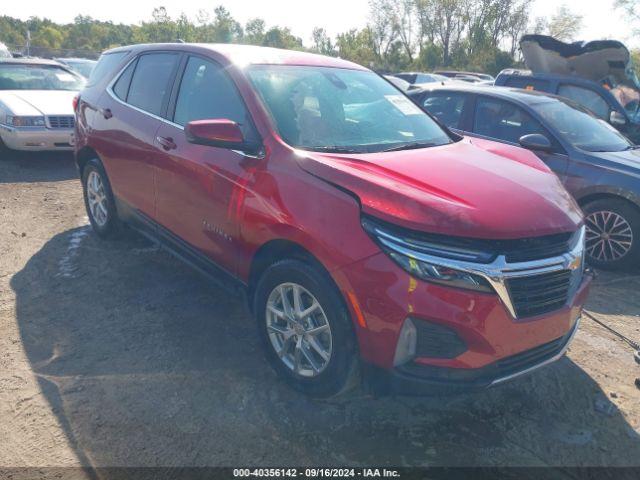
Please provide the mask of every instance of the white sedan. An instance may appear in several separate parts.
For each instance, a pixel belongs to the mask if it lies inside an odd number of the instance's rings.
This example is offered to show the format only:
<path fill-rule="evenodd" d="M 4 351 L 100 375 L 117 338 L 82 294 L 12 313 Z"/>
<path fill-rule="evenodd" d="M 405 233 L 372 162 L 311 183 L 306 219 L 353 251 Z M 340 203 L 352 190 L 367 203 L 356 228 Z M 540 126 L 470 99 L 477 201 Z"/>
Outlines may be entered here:
<path fill-rule="evenodd" d="M 71 150 L 73 146 L 73 134 L 75 120 L 73 106 L 73 99 L 84 86 L 84 78 L 56 62 L 39 59 L 13 59 L 0 59 L 0 144 L 11 149 L 34 151 L 57 150 Z"/>

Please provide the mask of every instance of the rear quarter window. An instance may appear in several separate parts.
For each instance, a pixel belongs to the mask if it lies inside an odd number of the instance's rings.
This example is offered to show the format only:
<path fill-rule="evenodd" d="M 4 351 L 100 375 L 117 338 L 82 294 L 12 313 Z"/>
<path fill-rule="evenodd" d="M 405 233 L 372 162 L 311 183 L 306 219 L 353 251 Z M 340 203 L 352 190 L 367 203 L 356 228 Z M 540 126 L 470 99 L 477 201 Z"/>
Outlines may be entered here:
<path fill-rule="evenodd" d="M 128 55 L 129 51 L 123 51 L 119 52 L 114 52 L 101 55 L 95 67 L 91 73 L 88 81 L 87 86 L 92 86 L 114 71 L 123 59 Z"/>
<path fill-rule="evenodd" d="M 113 92 L 117 97 L 123 101 L 126 101 L 130 83 L 136 66 L 136 61 L 133 61 L 123 72 L 115 83 L 113 87 Z"/>

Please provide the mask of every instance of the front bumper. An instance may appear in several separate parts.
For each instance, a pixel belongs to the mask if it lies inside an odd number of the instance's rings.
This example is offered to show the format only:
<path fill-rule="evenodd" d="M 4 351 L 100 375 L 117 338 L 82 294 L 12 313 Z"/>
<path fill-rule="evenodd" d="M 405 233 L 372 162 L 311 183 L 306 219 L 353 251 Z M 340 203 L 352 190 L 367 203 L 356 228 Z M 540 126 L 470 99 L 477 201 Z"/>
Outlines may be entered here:
<path fill-rule="evenodd" d="M 447 287 L 414 279 L 384 254 L 380 253 L 333 273 L 346 299 L 357 299 L 357 308 L 353 304 L 353 300 L 347 302 L 355 319 L 359 311 L 363 321 L 355 326 L 362 359 L 375 377 L 388 377 L 380 382 L 396 391 L 410 393 L 433 392 L 433 385 L 447 386 L 455 389 L 482 388 L 501 383 L 551 362 L 563 354 L 577 328 L 577 323 L 587 296 L 592 277 L 586 272 L 572 290 L 565 304 L 552 312 L 524 318 L 515 317 L 499 295 Z M 427 345 L 435 351 L 442 350 L 441 345 L 451 345 L 452 355 L 416 355 L 410 362 L 394 367 L 394 356 L 406 318 L 437 327 L 431 331 L 441 330 L 437 344 Z M 456 342 L 464 345 L 463 349 L 456 349 Z M 456 333 L 447 335 L 445 330 Z"/>
<path fill-rule="evenodd" d="M 68 151 L 73 150 L 74 140 L 74 129 L 52 129 L 41 127 L 14 128 L 4 125 L 0 125 L 0 137 L 6 146 L 11 149 L 25 151 L 50 151 L 61 150 Z"/>
<path fill-rule="evenodd" d="M 560 359 L 566 352 L 579 326 L 580 318 L 578 318 L 569 332 L 555 340 L 477 369 L 461 369 L 437 367 L 431 367 L 410 363 L 397 368 L 390 371 L 373 367 L 367 368 L 367 377 L 375 391 L 382 393 L 393 393 L 407 395 L 428 395 L 436 393 L 454 393 L 485 389 L 502 384 L 546 366 Z"/>

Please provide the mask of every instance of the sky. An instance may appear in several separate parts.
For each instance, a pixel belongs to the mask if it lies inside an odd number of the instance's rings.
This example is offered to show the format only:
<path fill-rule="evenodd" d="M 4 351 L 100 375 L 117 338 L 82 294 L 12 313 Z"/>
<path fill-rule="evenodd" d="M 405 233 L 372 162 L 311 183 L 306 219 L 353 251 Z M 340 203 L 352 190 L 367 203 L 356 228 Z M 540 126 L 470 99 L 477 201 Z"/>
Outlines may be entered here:
<path fill-rule="evenodd" d="M 100 20 L 111 20 L 117 23 L 135 23 L 149 19 L 154 8 L 161 5 L 165 6 L 171 16 L 177 16 L 183 12 L 193 19 L 201 8 L 212 12 L 214 7 L 223 4 L 237 20 L 244 24 L 249 18 L 261 17 L 270 25 L 288 26 L 296 36 L 302 37 L 304 44 L 309 44 L 313 27 L 321 26 L 332 36 L 352 28 L 360 28 L 367 23 L 368 0 L 110 0 L 106 1 L 68 0 L 0 0 L 0 14 L 25 19 L 35 15 L 62 23 L 71 22 L 77 14 L 89 15 Z M 633 38 L 631 25 L 623 13 L 612 8 L 615 0 L 534 0 L 530 16 L 551 16 L 559 5 L 564 3 L 569 9 L 583 16 L 583 29 L 578 39 L 585 40 L 612 38 L 623 41 L 631 47 L 640 47 L 640 38 Z"/>

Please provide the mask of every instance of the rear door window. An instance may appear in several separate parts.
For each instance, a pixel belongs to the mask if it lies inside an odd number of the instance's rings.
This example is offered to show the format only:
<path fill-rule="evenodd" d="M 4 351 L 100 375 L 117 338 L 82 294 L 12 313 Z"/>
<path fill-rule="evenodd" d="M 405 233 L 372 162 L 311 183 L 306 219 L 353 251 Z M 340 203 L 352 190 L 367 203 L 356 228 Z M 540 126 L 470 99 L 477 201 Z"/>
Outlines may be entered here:
<path fill-rule="evenodd" d="M 429 93 L 422 99 L 422 105 L 427 111 L 438 119 L 442 123 L 451 128 L 462 129 L 462 115 L 468 95 L 463 93 L 453 92 L 436 92 Z"/>
<path fill-rule="evenodd" d="M 518 144 L 520 137 L 530 134 L 540 134 L 550 137 L 543 126 L 520 107 L 514 104 L 504 101 L 481 96 L 477 99 L 474 121 L 474 133 L 487 137 L 493 138 L 512 143 Z"/>
<path fill-rule="evenodd" d="M 600 118 L 608 121 L 609 117 L 609 107 L 605 99 L 598 93 L 592 90 L 574 85 L 563 84 L 559 86 L 558 95 L 568 98 L 592 111 L 594 114 Z"/>
<path fill-rule="evenodd" d="M 127 97 L 127 103 L 148 112 L 158 116 L 162 114 L 163 107 L 169 96 L 173 75 L 179 59 L 179 54 L 175 53 L 151 53 L 142 55 L 138 60 L 136 68 L 132 78 Z"/>
<path fill-rule="evenodd" d="M 87 85 L 92 86 L 106 76 L 113 73 L 123 59 L 128 55 L 129 51 L 117 51 L 119 52 L 108 53 L 101 55 L 96 65 L 90 75 Z"/>

